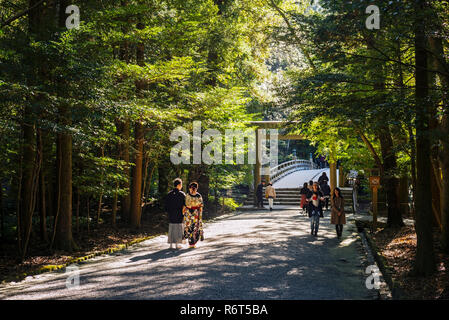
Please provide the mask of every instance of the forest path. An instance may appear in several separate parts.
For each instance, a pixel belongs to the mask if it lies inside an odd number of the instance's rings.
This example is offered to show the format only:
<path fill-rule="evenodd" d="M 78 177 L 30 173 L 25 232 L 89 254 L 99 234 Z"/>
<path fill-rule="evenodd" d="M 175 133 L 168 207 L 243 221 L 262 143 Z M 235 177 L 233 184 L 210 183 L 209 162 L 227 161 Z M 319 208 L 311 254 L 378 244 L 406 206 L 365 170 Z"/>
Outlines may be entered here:
<path fill-rule="evenodd" d="M 167 236 L 161 236 L 144 242 L 112 255 L 98 257 L 79 265 L 80 284 L 78 288 L 66 289 L 66 279 L 71 273 L 55 272 L 42 274 L 19 283 L 0 286 L 0 299 L 201 299 L 375 299 L 376 292 L 365 288 L 364 259 L 363 248 L 354 225 L 349 222 L 345 227 L 342 241 L 337 240 L 333 225 L 329 224 L 328 211 L 322 220 L 317 238 L 310 235 L 309 219 L 295 210 L 270 211 L 262 210 L 228 216 L 205 225 L 205 240 L 199 243 L 196 249 L 168 250 Z"/>

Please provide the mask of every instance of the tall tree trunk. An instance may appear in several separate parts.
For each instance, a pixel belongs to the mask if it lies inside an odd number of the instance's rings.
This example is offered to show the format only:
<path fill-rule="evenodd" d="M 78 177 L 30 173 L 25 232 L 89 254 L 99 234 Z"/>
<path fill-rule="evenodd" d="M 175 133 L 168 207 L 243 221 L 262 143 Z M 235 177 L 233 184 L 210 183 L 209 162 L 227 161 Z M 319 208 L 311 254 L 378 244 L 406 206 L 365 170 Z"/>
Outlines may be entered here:
<path fill-rule="evenodd" d="M 130 139 L 130 119 L 128 118 L 125 120 L 117 119 L 116 123 L 117 131 L 120 136 L 119 151 L 120 159 L 126 162 L 127 164 L 130 163 L 130 153 L 129 151 L 130 147 L 129 143 Z M 127 166 L 124 170 L 124 174 L 126 178 L 126 182 L 122 184 L 124 189 L 128 190 L 125 195 L 121 196 L 121 216 L 122 222 L 130 222 L 131 201 L 130 184 L 131 177 L 130 170 Z M 121 60 L 128 64 L 130 63 L 131 54 L 130 53 L 130 45 L 128 40 L 124 40 L 120 45 L 120 51 L 119 55 Z M 120 3 L 121 7 L 127 7 L 129 0 L 122 0 Z M 122 27 L 122 32 L 125 33 L 127 32 L 127 27 Z M 128 20 L 129 24 L 132 23 Z"/>
<path fill-rule="evenodd" d="M 54 187 L 53 183 L 54 179 L 54 172 L 55 164 L 53 160 L 53 156 L 55 147 L 53 139 L 54 135 L 51 132 L 41 129 L 42 137 L 42 150 L 43 148 L 42 157 L 42 173 L 44 177 L 45 198 L 44 200 L 46 205 L 45 208 L 45 212 L 47 217 L 54 217 L 54 203 L 53 205 L 54 197 Z M 48 229 L 47 232 L 48 235 Z"/>
<path fill-rule="evenodd" d="M 388 211 L 387 225 L 390 227 L 400 227 L 404 226 L 403 220 L 401 214 L 398 192 L 399 190 L 399 181 L 395 174 L 397 174 L 397 169 L 396 155 L 393 149 L 393 141 L 391 135 L 390 129 L 387 125 L 379 130 L 379 139 L 381 147 L 383 162 L 383 184 L 386 191 Z"/>
<path fill-rule="evenodd" d="M 409 186 L 408 177 L 407 175 L 403 175 L 400 179 L 399 184 L 399 195 L 400 207 L 401 215 L 402 217 L 407 216 L 409 216 L 410 212 L 409 207 Z"/>
<path fill-rule="evenodd" d="M 41 168 L 39 176 L 39 201 L 40 223 L 40 234 L 41 238 L 44 242 L 48 242 L 48 237 L 46 223 L 46 190 L 45 175 L 45 171 Z M 43 159 L 43 150 L 42 133 L 40 129 L 38 129 L 37 133 L 37 141 L 38 145 L 37 147 Z"/>
<path fill-rule="evenodd" d="M 89 236 L 90 230 L 90 198 L 91 197 L 87 196 L 87 232 Z"/>
<path fill-rule="evenodd" d="M 55 241 L 57 230 L 57 226 L 60 213 L 61 187 L 61 175 L 62 177 L 61 170 L 62 170 L 61 159 L 60 135 L 57 135 L 56 140 L 56 171 L 57 169 L 56 176 L 56 185 L 55 189 L 57 190 L 57 194 L 55 197 L 56 202 L 55 205 L 56 210 L 55 213 L 53 221 L 53 230 L 52 237 L 50 245 L 50 249 L 52 249 Z"/>
<path fill-rule="evenodd" d="M 441 231 L 442 226 L 441 221 L 441 194 L 442 184 L 439 165 L 439 156 L 440 148 L 438 144 L 438 140 L 434 141 L 432 138 L 431 147 L 431 153 L 429 154 L 432 166 L 431 169 L 431 184 L 432 204 L 432 208 L 434 216 L 435 225 L 438 225 Z M 433 94 L 429 99 L 429 129 L 432 135 L 436 133 L 439 129 L 438 108 L 439 100 Z M 428 67 L 433 70 L 438 70 L 438 62 L 434 53 L 428 55 Z M 436 73 L 432 71 L 433 72 L 428 72 L 428 82 L 430 87 L 437 87 L 437 80 Z M 434 38 L 430 37 L 429 39 L 429 48 L 431 51 L 435 49 Z"/>
<path fill-rule="evenodd" d="M 32 101 L 27 101 L 24 109 L 22 126 L 23 138 L 21 172 L 21 179 L 19 196 L 18 219 L 18 237 L 19 249 L 23 259 L 25 255 L 32 226 L 32 217 L 35 207 L 34 201 L 36 197 L 35 191 L 38 183 L 36 175 L 36 145 L 36 115 L 31 105 Z M 29 12 L 28 16 L 29 20 L 28 25 L 30 34 L 41 36 L 43 24 L 42 25 L 43 15 L 42 8 L 37 7 Z M 37 0 L 29 0 L 28 4 L 30 9 L 36 5 Z"/>
<path fill-rule="evenodd" d="M 103 194 L 103 190 L 100 191 L 97 212 L 97 227 L 100 223 L 101 212 L 102 206 Z M 101 188 L 104 188 L 104 173 L 105 169 L 102 160 L 102 164 L 100 168 L 101 172 L 100 185 Z M 105 156 L 104 150 L 104 146 L 102 145 L 100 149 L 101 149 L 101 157 L 104 158 Z"/>
<path fill-rule="evenodd" d="M 60 149 L 60 175 L 59 182 L 60 180 L 58 195 L 59 193 L 59 215 L 56 224 L 55 247 L 64 250 L 71 252 L 76 246 L 72 234 L 72 137 L 67 128 L 64 128 L 64 132 L 58 134 L 59 138 L 59 142 L 58 146 Z M 61 104 L 58 108 L 59 120 L 62 126 L 66 127 L 71 125 L 71 114 L 69 105 Z M 59 27 L 64 27 L 66 18 L 65 9 L 69 1 L 65 0 L 59 0 Z M 62 79 L 58 84 L 60 90 L 65 86 Z"/>
<path fill-rule="evenodd" d="M 143 150 L 144 130 L 143 125 L 140 121 L 135 124 L 135 148 L 136 146 L 133 174 L 131 198 L 131 217 L 130 221 L 132 227 L 139 228 L 141 220 L 141 195 L 143 174 L 142 170 L 143 162 Z"/>
<path fill-rule="evenodd" d="M 442 141 L 442 149 L 440 161 L 443 173 L 442 188 L 442 201 L 441 205 L 442 219 L 442 229 L 441 242 L 446 253 L 449 253 L 449 142 L 446 138 L 445 141 Z M 443 118 L 441 124 L 441 129 L 446 137 L 449 137 L 449 100 L 446 100 L 444 109 L 444 113 Z M 449 92 L 449 85 L 447 89 Z"/>
<path fill-rule="evenodd" d="M 0 230 L 1 234 L 0 239 L 1 240 L 3 241 L 5 237 L 4 218 L 3 201 L 3 185 L 0 176 Z"/>
<path fill-rule="evenodd" d="M 77 235 L 79 238 L 79 218 L 80 208 L 81 200 L 80 191 L 78 187 L 76 194 L 77 194 L 76 211 L 76 229 Z"/>
<path fill-rule="evenodd" d="M 135 228 L 139 228 L 141 224 L 142 179 L 143 179 L 143 158 L 144 136 L 144 127 L 142 119 L 135 122 L 135 158 L 133 172 L 133 177 L 131 193 L 131 226 Z M 137 45 L 136 54 L 136 58 L 138 66 L 144 66 L 144 54 L 145 48 L 143 42 L 139 42 Z M 136 84 L 137 95 L 139 96 L 145 85 L 144 81 L 138 80 Z M 137 29 L 141 30 L 145 28 L 140 21 L 137 25 Z"/>
<path fill-rule="evenodd" d="M 116 225 L 116 219 L 118 203 L 118 194 L 119 184 L 117 181 L 116 185 L 116 189 L 114 193 L 114 195 L 112 207 L 112 225 L 115 229 Z"/>
<path fill-rule="evenodd" d="M 417 246 L 414 270 L 417 275 L 429 275 L 435 273 L 435 257 L 433 243 L 432 216 L 432 205 L 430 169 L 431 169 L 430 152 L 429 123 L 428 96 L 429 90 L 428 86 L 427 67 L 427 45 L 425 17 L 422 15 L 425 11 L 425 0 L 417 0 L 415 7 L 415 54 L 416 76 L 416 87 L 415 91 L 416 103 L 416 120 L 417 186 L 415 202 L 416 216 L 416 221 L 415 225 L 417 237 Z"/>
<path fill-rule="evenodd" d="M 404 225 L 401 214 L 399 200 L 399 180 L 396 175 L 398 174 L 397 161 L 397 157 L 393 142 L 391 129 L 389 124 L 390 120 L 385 116 L 386 112 L 381 112 L 378 117 L 378 120 L 380 124 L 377 135 L 380 143 L 381 149 L 383 169 L 381 172 L 382 184 L 385 189 L 386 195 L 387 210 L 388 214 L 387 223 L 388 227 L 401 227 Z M 373 88 L 381 94 L 380 103 L 384 103 L 387 98 L 384 95 L 386 79 L 385 65 L 380 65 L 377 73 L 372 76 L 375 81 Z M 368 48 L 372 49 L 371 45 L 375 41 L 372 39 L 368 41 Z"/>
<path fill-rule="evenodd" d="M 413 217 L 415 218 L 415 210 L 416 188 L 417 183 L 416 168 L 416 140 L 414 135 L 413 132 L 412 126 L 409 126 L 408 131 L 409 141 L 411 148 L 411 167 L 412 189 L 412 196 L 413 198 L 411 212 Z"/>
<path fill-rule="evenodd" d="M 130 134 L 130 120 L 126 119 L 125 121 L 117 120 L 116 123 L 117 131 L 120 136 L 119 149 L 120 159 L 124 161 L 127 164 L 123 174 L 124 174 L 126 178 L 126 182 L 124 182 L 122 187 L 127 190 L 127 193 L 121 197 L 121 217 L 123 222 L 128 222 L 130 218 L 131 199 L 130 188 L 130 182 L 131 178 L 130 174 L 130 170 L 128 167 L 128 163 L 130 163 L 130 154 L 129 150 L 130 148 L 129 144 Z"/>
<path fill-rule="evenodd" d="M 61 168 L 60 173 L 59 198 L 59 216 L 57 217 L 56 226 L 55 247 L 64 250 L 71 252 L 74 248 L 74 241 L 72 235 L 72 136 L 67 133 L 61 133 L 59 136 L 59 141 L 58 145 L 60 157 L 60 164 Z M 65 125 L 70 124 L 70 112 L 67 106 L 59 106 L 59 112 L 62 120 Z"/>
<path fill-rule="evenodd" d="M 47 207 L 46 211 L 48 217 L 53 217 L 54 219 L 55 213 L 55 205 L 54 207 L 55 199 L 55 177 L 54 179 L 55 175 L 54 176 L 55 171 L 54 168 L 58 166 L 53 162 L 51 168 L 52 169 L 47 171 L 47 176 L 46 183 L 47 181 L 46 190 L 46 201 Z"/>
<path fill-rule="evenodd" d="M 23 132 L 23 151 L 22 174 L 20 210 L 20 231 L 21 233 L 20 238 L 22 242 L 20 248 L 23 257 L 25 255 L 32 224 L 32 216 L 35 208 L 34 205 L 35 193 L 37 181 L 36 172 L 36 142 L 35 125 L 26 120 L 22 128 Z M 31 108 L 25 107 L 25 115 L 33 115 Z"/>
<path fill-rule="evenodd" d="M 438 226 L 441 230 L 442 229 L 441 208 L 441 198 L 440 187 L 437 185 L 441 184 L 440 179 L 436 174 L 433 165 L 430 171 L 431 179 L 431 186 L 432 204 L 432 208 L 434 225 Z"/>
<path fill-rule="evenodd" d="M 442 114 L 439 132 L 441 147 L 439 157 L 439 161 L 443 177 L 441 180 L 441 221 L 442 227 L 441 242 L 444 250 L 449 254 L 449 139 L 446 138 L 449 137 L 449 78 L 448 74 L 449 70 L 449 64 L 444 54 L 444 50 L 442 40 L 441 38 L 430 38 L 430 45 L 433 57 L 434 57 L 434 67 L 437 72 L 441 84 L 442 96 Z"/>
<path fill-rule="evenodd" d="M 103 193 L 100 193 L 99 200 L 98 199 L 97 214 L 97 220 L 96 218 L 97 227 L 100 223 L 100 219 L 102 206 Z"/>
<path fill-rule="evenodd" d="M 145 149 L 143 153 L 144 155 L 143 159 L 144 165 L 143 172 L 144 176 L 143 178 L 142 195 L 142 199 L 144 199 L 145 204 L 146 202 L 146 192 L 145 194 L 146 189 L 148 176 L 149 172 L 148 173 L 150 158 L 145 152 Z"/>
<path fill-rule="evenodd" d="M 407 129 L 405 133 L 408 142 L 410 146 L 411 179 L 412 195 L 412 204 L 414 203 L 416 182 L 415 153 L 415 143 L 412 126 L 412 111 L 408 106 L 406 109 L 405 120 Z M 399 95 L 400 93 L 400 101 L 406 101 L 406 90 L 404 82 L 404 78 L 402 60 L 402 48 L 401 40 L 398 38 L 395 45 L 396 58 L 399 62 L 395 64 L 395 70 L 394 81 L 396 86 L 400 88 Z M 409 189 L 408 176 L 403 175 L 400 180 L 399 195 L 400 199 L 401 211 L 402 216 L 409 215 L 411 211 L 414 214 L 413 208 L 409 208 Z"/>

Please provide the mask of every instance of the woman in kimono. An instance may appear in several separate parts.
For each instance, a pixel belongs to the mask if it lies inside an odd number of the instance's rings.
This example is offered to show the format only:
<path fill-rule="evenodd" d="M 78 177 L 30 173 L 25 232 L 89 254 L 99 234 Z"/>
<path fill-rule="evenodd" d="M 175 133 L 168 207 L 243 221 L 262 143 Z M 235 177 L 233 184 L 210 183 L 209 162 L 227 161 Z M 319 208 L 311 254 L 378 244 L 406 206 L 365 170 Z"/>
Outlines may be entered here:
<path fill-rule="evenodd" d="M 184 232 L 184 238 L 188 240 L 190 248 L 195 248 L 196 243 L 200 240 L 202 241 L 204 240 L 202 220 L 203 202 L 201 195 L 197 192 L 198 186 L 197 182 L 192 182 L 189 186 L 189 191 L 186 196 L 185 201 L 184 223 L 185 227 Z"/>
<path fill-rule="evenodd" d="M 343 225 L 346 224 L 346 220 L 344 208 L 344 199 L 339 188 L 335 188 L 334 193 L 331 199 L 331 224 L 334 224 L 336 227 L 337 237 L 340 239 L 342 236 L 343 229 Z"/>

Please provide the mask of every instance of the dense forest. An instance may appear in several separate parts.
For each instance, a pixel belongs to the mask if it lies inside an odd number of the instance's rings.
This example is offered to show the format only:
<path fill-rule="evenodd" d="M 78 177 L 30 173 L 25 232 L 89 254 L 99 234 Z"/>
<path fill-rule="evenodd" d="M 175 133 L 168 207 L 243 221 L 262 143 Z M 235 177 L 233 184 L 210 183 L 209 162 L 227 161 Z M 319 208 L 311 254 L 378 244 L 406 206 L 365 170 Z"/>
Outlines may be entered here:
<path fill-rule="evenodd" d="M 373 13 L 366 10 L 372 1 L 300 0 L 115 0 L 87 1 L 0 0 L 0 197 L 2 242 L 17 243 L 19 261 L 25 259 L 31 245 L 44 244 L 51 250 L 77 251 L 77 235 L 92 226 L 104 224 L 103 208 L 111 209 L 107 224 L 137 228 L 141 226 L 142 208 L 148 201 L 161 204 L 175 177 L 198 182 L 206 203 L 218 200 L 219 192 L 240 184 L 252 187 L 251 165 L 173 165 L 170 161 L 170 134 L 178 125 L 192 131 L 192 121 L 202 121 L 202 129 L 247 128 L 250 120 L 292 120 L 288 130 L 305 136 L 314 146 L 297 152 L 307 155 L 310 149 L 327 156 L 329 162 L 340 162 L 343 168 L 365 171 L 377 166 L 381 174 L 389 227 L 402 227 L 404 216 L 411 214 L 416 221 L 417 245 L 415 271 L 418 276 L 432 274 L 436 268 L 433 237 L 438 236 L 445 250 L 449 253 L 449 6 L 447 1 L 423 0 L 378 1 L 380 28 L 366 28 Z"/>

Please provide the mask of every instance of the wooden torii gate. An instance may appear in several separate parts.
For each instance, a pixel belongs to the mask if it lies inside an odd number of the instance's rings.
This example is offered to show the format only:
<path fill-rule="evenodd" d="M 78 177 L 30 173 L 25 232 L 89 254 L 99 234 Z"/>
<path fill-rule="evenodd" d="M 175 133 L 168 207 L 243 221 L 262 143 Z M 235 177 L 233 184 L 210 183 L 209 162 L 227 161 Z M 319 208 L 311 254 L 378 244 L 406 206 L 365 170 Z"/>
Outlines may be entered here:
<path fill-rule="evenodd" d="M 256 163 L 254 167 L 254 189 L 260 184 L 262 179 L 261 170 L 262 166 L 260 162 L 259 154 L 261 147 L 261 139 L 259 135 L 259 130 L 256 130 Z M 257 127 L 257 129 L 279 129 L 284 127 L 291 122 L 283 121 L 251 121 L 250 124 Z M 336 186 L 337 178 L 337 174 L 336 161 L 331 161 L 333 162 L 329 162 L 330 170 L 330 187 L 332 191 Z M 304 140 L 305 138 L 300 135 L 278 135 L 278 140 Z M 344 182 L 343 174 L 343 170 L 340 168 L 340 186 L 342 186 Z M 269 181 L 269 175 L 265 175 L 265 179 Z M 255 191 L 254 194 L 255 197 Z M 256 198 L 255 201 L 256 204 Z"/>

